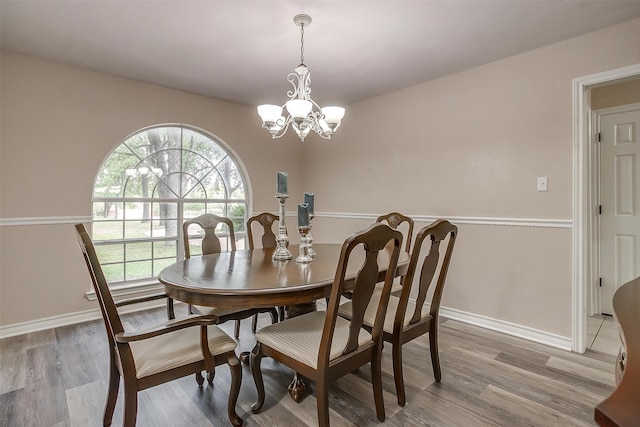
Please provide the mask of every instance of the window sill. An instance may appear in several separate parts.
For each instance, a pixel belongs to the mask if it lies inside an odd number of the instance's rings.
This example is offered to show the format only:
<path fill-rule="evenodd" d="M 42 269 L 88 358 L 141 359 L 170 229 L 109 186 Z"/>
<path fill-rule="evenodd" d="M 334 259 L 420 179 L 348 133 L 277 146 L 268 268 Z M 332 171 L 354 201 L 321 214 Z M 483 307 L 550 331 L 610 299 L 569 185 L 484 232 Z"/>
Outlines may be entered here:
<path fill-rule="evenodd" d="M 156 280 L 152 280 L 150 281 L 133 283 L 114 286 L 110 288 L 112 296 L 116 299 L 123 297 L 143 296 L 153 294 L 164 290 L 164 286 Z M 90 301 L 98 300 L 95 292 L 93 289 L 85 293 L 85 297 Z"/>

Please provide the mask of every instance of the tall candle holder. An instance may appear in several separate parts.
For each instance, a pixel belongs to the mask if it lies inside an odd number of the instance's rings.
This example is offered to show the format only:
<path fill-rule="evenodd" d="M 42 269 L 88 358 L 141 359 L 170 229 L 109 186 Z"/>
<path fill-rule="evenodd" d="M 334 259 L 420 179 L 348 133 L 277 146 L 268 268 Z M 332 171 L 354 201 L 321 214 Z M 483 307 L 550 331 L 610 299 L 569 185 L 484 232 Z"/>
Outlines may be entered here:
<path fill-rule="evenodd" d="M 277 246 L 272 258 L 279 261 L 288 260 L 293 258 L 292 254 L 288 248 L 289 242 L 285 220 L 285 204 L 288 194 L 280 194 L 280 193 L 275 195 L 279 202 L 279 232 L 276 238 Z"/>
<path fill-rule="evenodd" d="M 312 258 L 315 257 L 316 253 L 313 248 L 312 245 L 313 237 L 311 233 L 312 224 L 311 223 L 315 215 L 311 214 L 310 214 L 309 230 L 307 234 L 308 246 L 308 253 Z"/>
<path fill-rule="evenodd" d="M 299 255 L 296 259 L 296 262 L 301 263 L 309 263 L 313 261 L 313 259 L 309 253 L 310 246 L 309 237 L 310 226 L 299 226 L 298 230 L 301 236 L 300 240 L 299 251 Z"/>

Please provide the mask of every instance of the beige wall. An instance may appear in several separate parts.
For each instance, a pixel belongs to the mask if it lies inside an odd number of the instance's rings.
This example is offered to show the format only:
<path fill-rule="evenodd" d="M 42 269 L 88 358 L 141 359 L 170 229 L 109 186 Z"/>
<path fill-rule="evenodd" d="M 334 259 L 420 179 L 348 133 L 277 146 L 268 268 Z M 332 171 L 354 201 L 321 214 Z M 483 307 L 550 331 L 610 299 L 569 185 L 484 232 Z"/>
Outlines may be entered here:
<path fill-rule="evenodd" d="M 319 210 L 343 212 L 380 213 L 397 210 L 415 217 L 464 217 L 461 228 L 443 304 L 447 307 L 570 337 L 572 317 L 572 245 L 570 228 L 526 227 L 482 224 L 482 218 L 572 220 L 572 79 L 637 63 L 640 38 L 640 19 L 627 23 L 435 80 L 349 106 L 342 128 L 332 144 L 310 144 L 310 186 L 318 195 Z M 548 192 L 536 192 L 536 178 L 548 176 Z M 315 239 L 334 228 L 318 222 L 313 230 Z M 341 147 L 340 156 L 334 156 L 334 144 Z"/>
<path fill-rule="evenodd" d="M 591 94 L 591 108 L 594 110 L 640 102 L 640 78 L 632 80 L 592 89 Z"/>
<path fill-rule="evenodd" d="M 420 227 L 432 216 L 458 217 L 460 232 L 443 304 L 449 308 L 570 338 L 571 332 L 572 111 L 571 79 L 639 62 L 640 19 L 349 106 L 341 131 L 328 143 L 311 135 L 303 147 L 294 138 L 274 144 L 257 125 L 254 109 L 6 53 L 2 57 L 2 141 L 0 183 L 0 218 L 90 215 L 91 185 L 102 160 L 119 141 L 134 130 L 156 123 L 183 122 L 209 130 L 227 142 L 242 157 L 253 184 L 254 211 L 275 210 L 272 192 L 273 172 L 284 169 L 291 173 L 292 193 L 315 191 L 319 215 L 314 221 L 314 237 L 318 242 L 342 241 L 345 235 L 366 225 L 372 215 L 398 210 L 421 219 Z M 69 224 L 32 227 L 1 227 L 0 326 L 86 309 L 95 306 L 82 298 L 88 285 Z M 548 176 L 549 192 L 536 192 L 537 176 Z M 522 218 L 542 221 L 540 226 L 507 225 L 511 218 L 516 225 Z M 569 225 L 554 229 L 558 219 Z M 502 225 L 489 225 L 500 218 Z"/>
<path fill-rule="evenodd" d="M 186 123 L 211 132 L 228 144 L 242 159 L 253 188 L 253 209 L 275 211 L 275 172 L 282 169 L 290 172 L 290 192 L 302 195 L 303 172 L 298 163 L 302 147 L 293 138 L 276 144 L 261 128 L 254 108 L 225 102 L 10 53 L 2 52 L 1 62 L 0 185 L 0 219 L 90 217 L 93 182 L 103 160 L 123 139 L 136 130 L 158 123 Z M 86 310 L 97 307 L 97 303 L 87 301 L 84 295 L 90 285 L 71 224 L 0 227 L 0 326 Z"/>

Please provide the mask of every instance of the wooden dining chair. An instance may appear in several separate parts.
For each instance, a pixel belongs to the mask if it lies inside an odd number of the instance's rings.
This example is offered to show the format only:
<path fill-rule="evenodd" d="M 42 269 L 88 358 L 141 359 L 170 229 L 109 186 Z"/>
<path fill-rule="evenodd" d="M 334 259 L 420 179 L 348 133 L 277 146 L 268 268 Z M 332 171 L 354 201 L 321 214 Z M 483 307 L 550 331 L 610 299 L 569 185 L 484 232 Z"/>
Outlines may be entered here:
<path fill-rule="evenodd" d="M 104 427 L 111 425 L 121 377 L 124 384 L 124 410 L 123 425 L 127 427 L 135 426 L 137 415 L 137 392 L 194 373 L 200 387 L 205 382 L 201 373 L 204 369 L 211 374 L 217 365 L 228 364 L 231 372 L 231 382 L 228 403 L 228 415 L 232 425 L 241 426 L 243 421 L 236 413 L 236 405 L 242 380 L 242 369 L 235 353 L 236 342 L 214 324 L 219 320 L 214 316 L 192 316 L 155 325 L 133 332 L 125 332 L 117 307 L 146 301 L 150 298 L 136 298 L 118 302 L 114 302 L 91 239 L 82 224 L 76 224 L 76 230 L 81 249 L 97 296 L 107 332 L 110 364 L 109 385 L 103 420 Z"/>
<path fill-rule="evenodd" d="M 268 212 L 264 212 L 253 216 L 248 219 L 246 229 L 250 251 L 251 250 L 255 249 L 253 227 L 255 227 L 262 230 L 261 240 L 262 248 L 275 248 L 277 245 L 276 236 L 273 230 L 273 224 L 280 220 L 278 216 Z M 280 321 L 284 320 L 284 307 L 279 307 L 277 308 Z M 257 326 L 257 315 L 255 315 L 252 320 L 252 330 L 255 334 Z"/>
<path fill-rule="evenodd" d="M 256 332 L 256 343 L 251 355 L 251 368 L 258 393 L 257 401 L 252 405 L 252 411 L 257 414 L 264 404 L 265 392 L 261 369 L 261 359 L 266 356 L 288 366 L 303 376 L 315 382 L 317 403 L 318 424 L 323 427 L 329 425 L 329 386 L 332 381 L 370 363 L 377 419 L 384 422 L 385 416 L 381 377 L 382 325 L 397 265 L 403 234 L 384 224 L 373 224 L 368 228 L 349 237 L 343 244 L 326 311 L 317 311 L 305 314 L 262 328 Z M 380 281 L 380 271 L 385 269 L 383 290 L 377 301 L 374 325 L 370 332 L 362 328 L 365 310 L 372 297 L 376 283 Z M 346 289 L 352 291 L 355 316 L 349 320 L 338 316 L 339 302 Z M 350 257 L 357 251 L 363 252 L 364 260 L 359 270 L 351 281 L 345 278 Z M 393 244 L 392 249 L 386 247 L 391 240 Z"/>
<path fill-rule="evenodd" d="M 403 407 L 406 402 L 403 376 L 402 345 L 424 334 L 429 334 L 430 351 L 434 377 L 438 383 L 441 379 L 441 372 L 438 349 L 438 315 L 446 277 L 457 234 L 457 227 L 446 220 L 440 219 L 420 230 L 416 237 L 407 273 L 404 279 L 402 291 L 399 296 L 391 295 L 389 302 L 383 329 L 383 340 L 392 343 L 393 370 L 398 402 Z M 371 329 L 376 325 L 377 315 L 373 303 L 364 315 L 365 328 Z M 348 319 L 360 312 L 356 309 L 350 301 L 340 306 L 339 315 Z M 421 264 L 420 276 L 416 284 L 417 290 L 415 301 L 409 300 L 418 264 Z M 436 280 L 429 307 L 424 307 L 428 291 L 435 277 Z M 440 246 L 443 241 L 445 245 L 444 258 L 440 260 Z M 428 249 L 421 249 L 427 237 L 430 243 Z M 421 253 L 427 251 L 421 263 Z M 372 302 L 378 297 L 375 294 Z"/>
<path fill-rule="evenodd" d="M 185 257 L 188 260 L 191 256 L 191 235 L 188 230 L 193 224 L 203 230 L 204 234 L 201 240 L 201 251 L 203 255 L 218 253 L 222 252 L 222 245 L 216 231 L 219 225 L 225 225 L 228 233 L 228 239 L 229 243 L 227 249 L 230 251 L 236 251 L 236 243 L 233 222 L 228 218 L 219 216 L 212 214 L 203 214 L 195 218 L 187 220 L 183 224 L 183 234 Z M 218 316 L 221 323 L 230 320 L 235 320 L 234 336 L 238 339 L 240 331 L 240 320 L 265 312 L 270 313 L 274 322 L 278 320 L 275 308 L 249 308 L 245 309 L 229 308 L 211 307 L 195 305 L 188 305 L 189 313 L 212 314 Z"/>

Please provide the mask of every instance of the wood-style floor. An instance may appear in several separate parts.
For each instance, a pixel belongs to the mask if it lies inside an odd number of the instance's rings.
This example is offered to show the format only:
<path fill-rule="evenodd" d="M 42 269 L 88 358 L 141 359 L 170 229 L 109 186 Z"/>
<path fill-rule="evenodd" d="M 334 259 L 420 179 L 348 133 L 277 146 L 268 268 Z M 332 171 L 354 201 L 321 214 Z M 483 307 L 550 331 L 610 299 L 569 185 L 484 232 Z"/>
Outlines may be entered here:
<path fill-rule="evenodd" d="M 397 405 L 391 363 L 390 347 L 386 345 L 383 356 L 383 381 L 385 392 L 386 426 L 560 426 L 593 425 L 593 407 L 614 390 L 614 356 L 588 350 L 584 355 L 571 353 L 445 319 L 440 328 L 440 355 L 442 366 L 442 383 L 434 383 L 428 348 L 428 339 L 420 338 L 404 346 L 407 404 L 403 409 Z M 106 337 L 102 321 L 95 321 L 6 339 L 0 341 L 0 425 L 13 427 L 80 426 L 101 426 L 108 371 Z M 230 375 L 227 366 L 217 367 L 214 385 L 199 388 L 192 375 L 139 393 L 138 426 L 229 426 L 226 409 Z M 250 406 L 257 397 L 249 367 L 244 367 L 238 412 L 247 426 L 304 426 L 317 424 L 315 398 L 312 393 L 300 403 L 293 402 L 287 394 L 287 385 L 293 373 L 286 367 L 264 358 L 263 369 L 267 398 L 261 414 L 251 414 Z M 365 426 L 380 425 L 375 416 L 369 370 L 364 368 L 335 382 L 330 393 L 331 422 L 333 426 Z M 133 327 L 163 320 L 165 310 L 156 309 L 123 317 Z M 243 321 L 239 349 L 250 350 L 253 345 L 249 320 Z M 119 396 L 113 425 L 122 425 L 122 396 Z M 232 323 L 223 327 L 232 334 Z M 259 321 L 264 324 L 269 318 L 265 315 Z"/>

